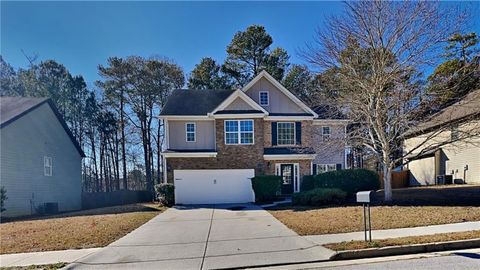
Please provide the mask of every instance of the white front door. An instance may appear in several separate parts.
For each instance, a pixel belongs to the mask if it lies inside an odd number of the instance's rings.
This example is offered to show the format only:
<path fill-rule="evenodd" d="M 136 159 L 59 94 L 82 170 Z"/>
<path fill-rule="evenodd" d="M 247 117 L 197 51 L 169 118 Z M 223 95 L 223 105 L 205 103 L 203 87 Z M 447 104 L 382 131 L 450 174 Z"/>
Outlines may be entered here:
<path fill-rule="evenodd" d="M 231 203 L 243 203 L 254 202 L 255 198 L 250 179 L 254 177 L 254 169 L 220 169 L 218 170 L 174 170 L 175 200 L 175 204 L 208 204 Z"/>

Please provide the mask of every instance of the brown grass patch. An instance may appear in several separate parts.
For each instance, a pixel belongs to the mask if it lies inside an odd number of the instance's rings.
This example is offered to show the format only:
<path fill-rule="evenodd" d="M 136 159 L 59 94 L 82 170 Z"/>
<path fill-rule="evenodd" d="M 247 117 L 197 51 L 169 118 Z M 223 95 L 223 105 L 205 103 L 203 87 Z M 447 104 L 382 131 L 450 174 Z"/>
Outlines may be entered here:
<path fill-rule="evenodd" d="M 163 211 L 163 209 L 154 206 L 150 204 L 136 204 L 134 205 L 100 208 L 63 214 L 45 219 L 36 218 L 32 220 L 10 222 L 6 223 L 0 224 L 0 254 L 57 250 L 99 247 L 105 246 L 118 239 L 140 226 Z"/>
<path fill-rule="evenodd" d="M 0 267 L 1 270 L 55 270 L 60 269 L 66 266 L 68 264 L 66 263 L 60 262 L 60 263 L 44 265 L 36 265 L 24 266 L 4 267 Z"/>
<path fill-rule="evenodd" d="M 269 210 L 270 213 L 291 229 L 301 235 L 309 235 L 354 232 L 363 230 L 363 210 L 361 206 L 354 206 L 323 208 L 299 207 L 291 206 Z M 480 220 L 480 207 L 427 206 L 375 206 L 371 208 L 372 220 L 372 229 L 376 230 L 443 224 Z"/>
<path fill-rule="evenodd" d="M 379 240 L 375 240 L 371 242 L 359 241 L 353 241 L 329 244 L 323 245 L 328 248 L 336 251 L 351 250 L 371 248 L 379 248 L 389 246 L 396 246 L 418 244 L 441 242 L 460 240 L 475 239 L 480 238 L 480 230 L 473 231 L 450 233 L 446 233 L 430 235 L 410 237 L 406 237 L 389 239 Z"/>

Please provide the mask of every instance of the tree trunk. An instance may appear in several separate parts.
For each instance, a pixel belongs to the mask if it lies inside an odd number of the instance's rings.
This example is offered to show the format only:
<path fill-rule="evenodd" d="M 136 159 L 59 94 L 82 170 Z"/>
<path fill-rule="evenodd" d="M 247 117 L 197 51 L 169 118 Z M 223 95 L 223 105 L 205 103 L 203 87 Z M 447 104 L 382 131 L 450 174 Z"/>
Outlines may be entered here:
<path fill-rule="evenodd" d="M 122 154 L 122 159 L 123 187 L 126 191 L 128 188 L 127 170 L 126 159 L 126 151 L 125 132 L 124 101 L 124 96 L 123 89 L 121 93 L 120 104 L 120 114 L 121 134 Z"/>
<path fill-rule="evenodd" d="M 391 201 L 392 201 L 392 191 L 391 182 L 392 168 L 385 162 L 383 162 L 383 171 L 384 191 L 384 201 L 388 202 Z"/>

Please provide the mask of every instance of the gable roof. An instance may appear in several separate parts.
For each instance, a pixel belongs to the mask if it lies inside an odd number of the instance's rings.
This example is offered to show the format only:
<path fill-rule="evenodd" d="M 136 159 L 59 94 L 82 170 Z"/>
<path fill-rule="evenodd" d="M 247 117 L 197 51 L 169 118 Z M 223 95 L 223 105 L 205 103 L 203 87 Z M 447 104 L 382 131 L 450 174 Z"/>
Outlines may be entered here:
<path fill-rule="evenodd" d="M 211 112 L 216 108 L 235 91 L 233 90 L 193 90 L 177 89 L 172 92 L 167 101 L 160 114 L 161 116 L 176 115 L 206 115 Z"/>
<path fill-rule="evenodd" d="M 319 116 L 308 106 L 287 89 L 267 72 L 268 71 L 263 70 L 253 79 L 245 86 L 242 89 L 243 92 L 246 92 L 262 78 L 265 78 L 284 94 L 305 111 L 312 114 L 315 118 Z"/>
<path fill-rule="evenodd" d="M 453 123 L 460 123 L 475 118 L 480 117 L 480 89 L 478 89 L 473 91 L 468 94 L 461 100 L 445 108 L 439 112 L 432 115 L 425 121 L 416 125 L 414 129 L 411 130 L 406 133 L 406 137 L 411 137 L 429 132 L 442 127 L 448 124 Z"/>
<path fill-rule="evenodd" d="M 67 134 L 70 138 L 75 147 L 82 157 L 85 157 L 85 155 L 79 144 L 73 135 L 59 112 L 51 99 L 47 98 L 18 97 L 0 97 L 0 128 L 3 128 L 13 122 L 37 108 L 46 103 L 48 104 L 54 113 Z"/>
<path fill-rule="evenodd" d="M 214 114 L 219 111 L 223 110 L 228 107 L 228 105 L 232 103 L 234 101 L 239 98 L 246 102 L 251 108 L 252 110 L 256 110 L 267 115 L 268 115 L 268 112 L 248 96 L 241 90 L 235 90 L 233 94 L 232 94 L 216 107 L 211 113 Z"/>

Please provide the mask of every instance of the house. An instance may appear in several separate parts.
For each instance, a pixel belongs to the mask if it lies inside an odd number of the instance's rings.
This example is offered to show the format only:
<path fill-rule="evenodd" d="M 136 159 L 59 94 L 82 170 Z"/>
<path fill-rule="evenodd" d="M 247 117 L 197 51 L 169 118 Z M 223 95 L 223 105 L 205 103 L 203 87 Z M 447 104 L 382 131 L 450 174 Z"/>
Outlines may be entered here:
<path fill-rule="evenodd" d="M 50 99 L 44 98 L 0 97 L 0 136 L 1 140 L 0 173 L 1 186 L 6 189 L 8 198 L 5 202 L 6 211 L 1 216 L 20 216 L 33 214 L 47 203 L 47 208 L 54 210 L 58 207 L 58 211 L 67 211 L 81 209 L 81 163 L 84 153 L 68 128 L 66 124 Z"/>
<path fill-rule="evenodd" d="M 410 185 L 427 185 L 442 184 L 445 180 L 448 182 L 452 181 L 470 184 L 480 184 L 480 89 L 470 93 L 460 101 L 435 114 L 426 121 L 417 126 L 413 131 L 409 132 L 405 141 L 405 149 L 406 153 L 410 153 L 407 157 L 407 167 L 410 171 Z"/>
<path fill-rule="evenodd" d="M 228 203 L 251 202 L 255 199 L 249 179 L 257 175 L 278 175 L 282 177 L 282 194 L 290 194 L 301 190 L 301 180 L 304 175 L 345 168 L 345 146 L 344 142 L 346 119 L 321 119 L 316 111 L 311 109 L 266 72 L 262 72 L 243 88 L 235 90 L 175 90 L 169 98 L 160 114 L 165 124 L 166 134 L 166 150 L 162 154 L 164 158 L 164 181 L 175 185 L 176 204 Z"/>

